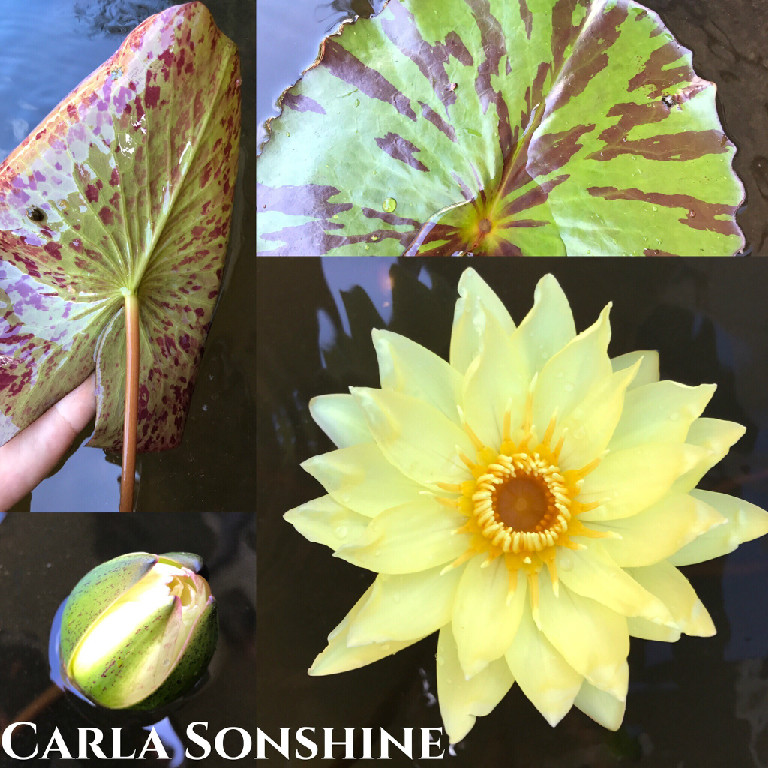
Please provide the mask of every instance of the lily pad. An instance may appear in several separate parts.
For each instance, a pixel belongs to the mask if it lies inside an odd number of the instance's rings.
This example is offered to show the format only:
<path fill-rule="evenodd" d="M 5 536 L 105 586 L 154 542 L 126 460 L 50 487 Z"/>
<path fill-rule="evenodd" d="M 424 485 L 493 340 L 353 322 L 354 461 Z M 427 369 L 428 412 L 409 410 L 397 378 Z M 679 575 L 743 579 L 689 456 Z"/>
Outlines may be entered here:
<path fill-rule="evenodd" d="M 180 440 L 198 364 L 216 300 L 227 247 L 237 164 L 240 123 L 240 80 L 238 55 L 234 44 L 219 31 L 204 4 L 197 2 L 171 8 L 146 20 L 130 34 L 117 52 L 73 91 L 0 166 L 0 445 L 96 370 L 98 405 L 95 432 L 89 444 L 118 451 L 123 442 L 123 427 L 126 339 L 124 306 L 130 296 L 137 306 L 140 347 L 137 448 L 144 451 L 171 448 Z"/>
<path fill-rule="evenodd" d="M 377 17 L 349 24 L 323 42 L 317 62 L 281 98 L 282 114 L 267 127 L 271 135 L 258 162 L 258 253 L 276 255 L 734 255 L 745 243 L 734 215 L 743 198 L 743 186 L 731 169 L 735 148 L 723 133 L 715 107 L 715 86 L 694 74 L 690 52 L 677 43 L 656 14 L 628 0 L 391 0 Z"/>

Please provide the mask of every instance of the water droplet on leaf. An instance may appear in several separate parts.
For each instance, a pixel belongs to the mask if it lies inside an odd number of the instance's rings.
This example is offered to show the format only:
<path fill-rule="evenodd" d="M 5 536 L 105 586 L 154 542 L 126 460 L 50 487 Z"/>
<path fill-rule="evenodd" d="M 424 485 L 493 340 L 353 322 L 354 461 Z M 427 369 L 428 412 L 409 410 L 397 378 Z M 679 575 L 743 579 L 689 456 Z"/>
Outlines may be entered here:
<path fill-rule="evenodd" d="M 397 201 L 392 197 L 387 197 L 382 204 L 382 207 L 385 212 L 395 212 L 397 205 Z"/>

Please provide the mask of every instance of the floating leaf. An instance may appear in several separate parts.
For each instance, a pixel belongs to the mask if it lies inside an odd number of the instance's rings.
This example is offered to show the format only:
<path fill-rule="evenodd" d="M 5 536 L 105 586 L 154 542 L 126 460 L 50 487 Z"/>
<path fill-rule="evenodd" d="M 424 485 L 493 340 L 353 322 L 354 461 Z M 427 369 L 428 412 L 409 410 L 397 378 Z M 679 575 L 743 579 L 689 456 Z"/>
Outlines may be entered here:
<path fill-rule="evenodd" d="M 743 197 L 743 187 L 730 168 L 735 150 L 722 131 L 715 107 L 715 86 L 694 74 L 690 53 L 675 41 L 656 14 L 628 0 L 391 0 L 378 17 L 353 23 L 324 41 L 318 62 L 282 97 L 282 115 L 270 124 L 271 135 L 259 160 L 258 232 L 260 253 L 267 255 L 450 255 L 458 253 L 510 255 L 733 255 L 745 242 L 733 216 Z"/>
<path fill-rule="evenodd" d="M 122 445 L 126 339 L 123 305 L 130 300 L 137 306 L 140 359 L 138 398 L 138 450 L 172 448 L 180 439 L 196 371 L 218 291 L 226 251 L 236 173 L 240 123 L 240 79 L 237 49 L 218 29 L 204 4 L 192 3 L 171 8 L 145 21 L 129 35 L 116 54 L 80 84 L 0 166 L 0 445 L 97 369 L 98 414 L 91 445 L 116 450 Z"/>

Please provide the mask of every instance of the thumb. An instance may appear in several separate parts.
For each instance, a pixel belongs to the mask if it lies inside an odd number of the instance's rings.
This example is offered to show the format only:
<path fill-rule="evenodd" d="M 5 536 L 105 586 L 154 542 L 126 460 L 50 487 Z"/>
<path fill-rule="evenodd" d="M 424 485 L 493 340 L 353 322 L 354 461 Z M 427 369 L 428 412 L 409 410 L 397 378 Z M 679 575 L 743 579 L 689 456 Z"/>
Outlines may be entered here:
<path fill-rule="evenodd" d="M 38 419 L 16 435 L 0 448 L 0 510 L 6 510 L 29 492 L 48 475 L 64 454 L 74 439 L 96 413 L 95 375 L 91 374 L 84 382 L 45 412 Z"/>

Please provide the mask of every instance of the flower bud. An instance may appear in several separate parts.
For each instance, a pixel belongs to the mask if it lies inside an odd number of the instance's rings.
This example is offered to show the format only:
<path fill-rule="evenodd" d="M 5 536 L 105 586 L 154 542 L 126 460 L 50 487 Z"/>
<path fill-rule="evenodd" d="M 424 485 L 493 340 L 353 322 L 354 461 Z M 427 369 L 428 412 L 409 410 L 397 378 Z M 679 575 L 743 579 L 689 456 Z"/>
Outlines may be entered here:
<path fill-rule="evenodd" d="M 158 555 L 138 552 L 120 556 L 99 565 L 81 579 L 67 599 L 61 621 L 60 656 L 64 678 L 91 701 L 111 709 L 154 709 L 170 702 L 192 687 L 206 669 L 215 649 L 217 637 L 216 605 L 207 581 L 196 573 L 201 564 L 200 558 L 187 552 Z"/>

